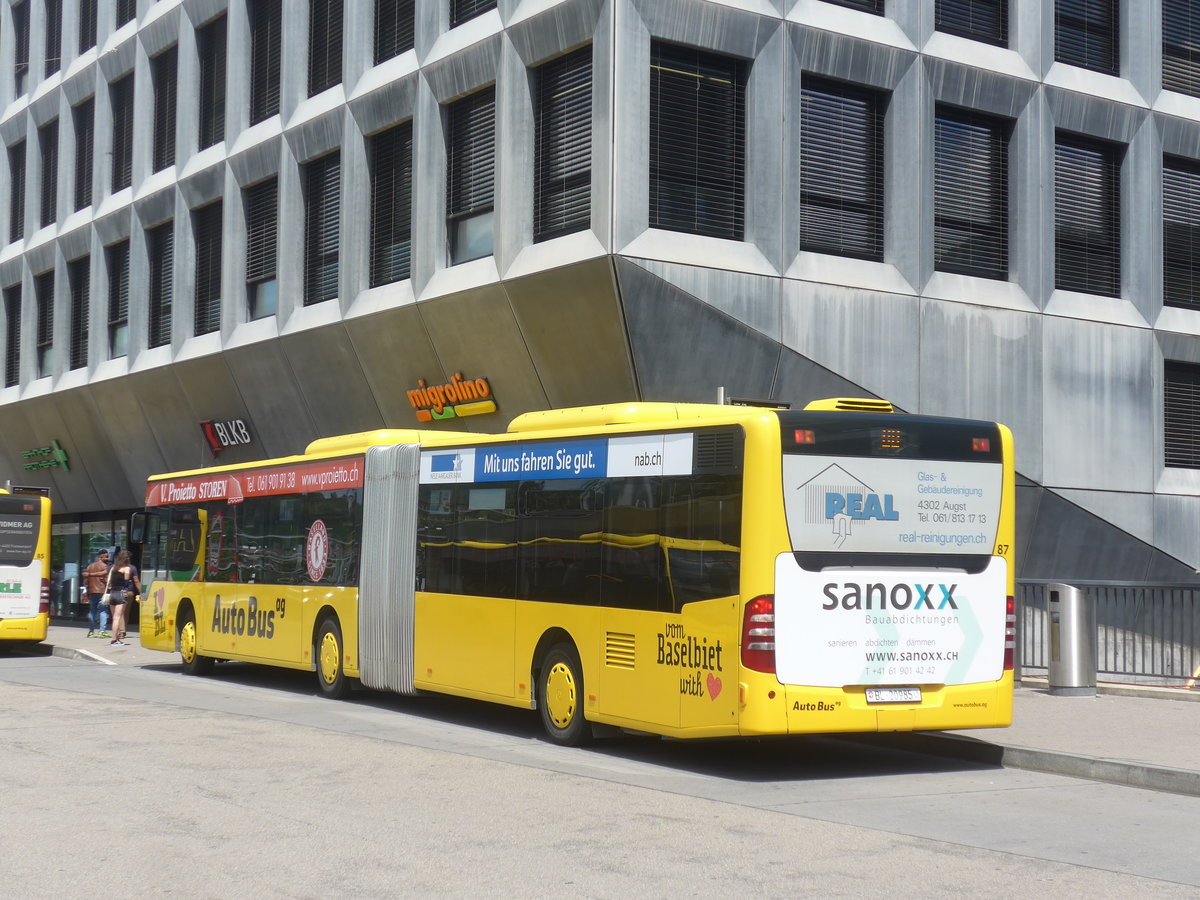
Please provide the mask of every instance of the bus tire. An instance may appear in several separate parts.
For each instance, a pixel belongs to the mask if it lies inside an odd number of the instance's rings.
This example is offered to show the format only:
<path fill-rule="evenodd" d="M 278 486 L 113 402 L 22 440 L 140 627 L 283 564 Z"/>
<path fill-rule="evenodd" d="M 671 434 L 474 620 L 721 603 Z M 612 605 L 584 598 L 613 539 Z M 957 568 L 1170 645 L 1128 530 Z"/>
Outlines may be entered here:
<path fill-rule="evenodd" d="M 581 665 L 574 647 L 566 643 L 560 643 L 550 648 L 543 659 L 539 676 L 538 706 L 542 723 L 547 735 L 552 742 L 565 746 L 579 746 L 587 742 L 591 732 L 583 712 L 584 685 Z"/>
<path fill-rule="evenodd" d="M 198 635 L 195 614 L 190 609 L 181 616 L 179 627 L 179 646 L 184 674 L 195 676 L 209 675 L 212 671 L 214 662 L 213 658 L 201 656 L 198 651 Z"/>
<path fill-rule="evenodd" d="M 349 680 L 345 674 L 343 660 L 344 647 L 339 623 L 335 617 L 330 616 L 323 620 L 317 631 L 314 643 L 314 660 L 318 683 L 323 695 L 332 699 L 339 699 L 345 696 L 349 688 Z"/>

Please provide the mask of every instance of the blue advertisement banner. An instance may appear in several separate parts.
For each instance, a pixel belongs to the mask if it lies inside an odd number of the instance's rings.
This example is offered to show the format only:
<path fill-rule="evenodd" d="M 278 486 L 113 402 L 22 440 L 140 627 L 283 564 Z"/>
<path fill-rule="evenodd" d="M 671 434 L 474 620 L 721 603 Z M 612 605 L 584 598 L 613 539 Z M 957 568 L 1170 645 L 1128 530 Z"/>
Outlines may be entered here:
<path fill-rule="evenodd" d="M 608 441 L 603 439 L 555 443 L 485 446 L 475 448 L 475 482 L 512 480 L 518 478 L 536 478 L 553 479 L 603 477 L 607 474 Z"/>

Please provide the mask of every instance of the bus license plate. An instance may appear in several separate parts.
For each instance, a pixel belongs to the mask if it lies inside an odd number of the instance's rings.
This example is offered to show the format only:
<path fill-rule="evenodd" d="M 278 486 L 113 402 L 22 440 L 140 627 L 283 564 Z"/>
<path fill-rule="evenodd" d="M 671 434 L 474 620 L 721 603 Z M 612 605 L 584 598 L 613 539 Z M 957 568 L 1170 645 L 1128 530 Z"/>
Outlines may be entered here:
<path fill-rule="evenodd" d="M 921 692 L 919 688 L 913 687 L 885 687 L 881 688 L 866 688 L 866 702 L 871 703 L 921 703 Z"/>

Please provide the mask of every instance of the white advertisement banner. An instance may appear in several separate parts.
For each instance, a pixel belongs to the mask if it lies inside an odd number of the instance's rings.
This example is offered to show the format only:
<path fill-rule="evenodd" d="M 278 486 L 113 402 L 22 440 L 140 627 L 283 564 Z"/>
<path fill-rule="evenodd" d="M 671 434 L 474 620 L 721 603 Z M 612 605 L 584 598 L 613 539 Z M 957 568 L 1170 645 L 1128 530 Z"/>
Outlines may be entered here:
<path fill-rule="evenodd" d="M 41 599 L 41 585 L 40 564 L 36 562 L 27 567 L 7 566 L 0 568 L 0 619 L 13 618 L 27 618 L 37 614 Z"/>
<path fill-rule="evenodd" d="M 853 568 L 809 572 L 800 567 L 791 553 L 777 556 L 775 607 L 777 677 L 785 684 L 824 686 L 875 685 L 966 684 L 994 680 L 1002 674 L 1005 636 L 1007 568 L 1004 558 L 994 557 L 983 573 L 975 574 L 945 570 L 889 570 Z"/>
<path fill-rule="evenodd" d="M 993 554 L 998 523 L 1002 484 L 1002 464 L 923 460 L 787 455 L 783 458 L 785 509 L 792 545 L 795 550 L 857 552 Z"/>

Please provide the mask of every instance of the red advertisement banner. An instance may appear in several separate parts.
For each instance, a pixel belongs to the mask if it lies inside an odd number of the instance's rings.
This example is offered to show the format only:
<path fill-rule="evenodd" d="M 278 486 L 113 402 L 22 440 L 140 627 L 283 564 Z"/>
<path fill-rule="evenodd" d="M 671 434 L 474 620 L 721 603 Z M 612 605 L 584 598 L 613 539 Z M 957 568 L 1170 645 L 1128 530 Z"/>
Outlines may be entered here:
<path fill-rule="evenodd" d="M 248 497 L 303 493 L 361 487 L 363 483 L 363 457 L 350 458 L 249 469 L 237 472 L 226 472 L 166 479 L 147 484 L 146 506 L 155 506 L 225 500 L 229 504 L 241 503 Z"/>

